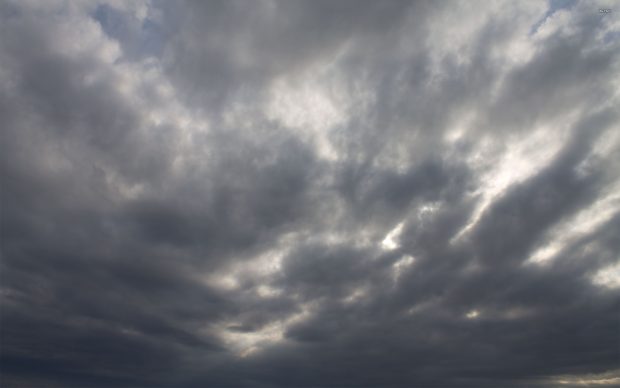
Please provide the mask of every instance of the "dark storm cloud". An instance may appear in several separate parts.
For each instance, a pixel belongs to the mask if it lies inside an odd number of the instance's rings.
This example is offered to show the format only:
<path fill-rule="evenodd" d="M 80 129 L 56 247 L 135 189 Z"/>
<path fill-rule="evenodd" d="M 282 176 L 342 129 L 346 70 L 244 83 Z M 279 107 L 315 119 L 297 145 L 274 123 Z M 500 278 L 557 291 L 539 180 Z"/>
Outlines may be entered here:
<path fill-rule="evenodd" d="M 598 14 L 599 4 L 490 3 L 484 7 L 458 3 L 285 1 L 165 3 L 7 1 L 0 6 L 1 234 L 0 287 L 1 295 L 0 366 L 2 386 L 552 386 L 587 381 L 618 383 L 620 308 L 618 265 L 619 239 L 618 47 L 616 13 Z"/>

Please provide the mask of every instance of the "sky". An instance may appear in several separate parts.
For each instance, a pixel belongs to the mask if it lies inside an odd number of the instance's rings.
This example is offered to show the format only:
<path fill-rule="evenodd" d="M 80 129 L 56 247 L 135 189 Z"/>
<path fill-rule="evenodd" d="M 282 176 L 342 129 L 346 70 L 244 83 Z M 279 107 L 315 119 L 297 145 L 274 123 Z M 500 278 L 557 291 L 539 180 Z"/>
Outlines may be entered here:
<path fill-rule="evenodd" d="M 225 0 L 185 1 L 143 0 L 0 0 L 0 384 L 4 387 L 540 387 L 620 386 L 620 1 Z"/>

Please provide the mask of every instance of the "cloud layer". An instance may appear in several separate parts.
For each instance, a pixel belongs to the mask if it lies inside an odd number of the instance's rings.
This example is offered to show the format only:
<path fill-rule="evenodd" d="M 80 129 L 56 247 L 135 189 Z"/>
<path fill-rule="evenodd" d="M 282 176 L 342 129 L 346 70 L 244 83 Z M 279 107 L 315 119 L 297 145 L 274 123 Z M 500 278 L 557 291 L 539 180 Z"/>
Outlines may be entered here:
<path fill-rule="evenodd" d="M 0 369 L 2 386 L 236 386 L 339 386 L 545 386 L 620 383 L 620 126 L 620 8 L 618 2 L 522 2 L 290 1 L 125 2 L 8 0 L 0 3 L 0 182 L 1 186 Z"/>

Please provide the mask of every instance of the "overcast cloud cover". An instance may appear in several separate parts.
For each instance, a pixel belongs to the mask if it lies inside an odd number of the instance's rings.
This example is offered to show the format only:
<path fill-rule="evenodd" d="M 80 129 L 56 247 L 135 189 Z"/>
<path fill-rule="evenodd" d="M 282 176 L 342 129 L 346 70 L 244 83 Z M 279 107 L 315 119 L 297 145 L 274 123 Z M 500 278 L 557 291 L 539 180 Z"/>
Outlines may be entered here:
<path fill-rule="evenodd" d="M 0 5 L 0 174 L 1 196 L 0 319 L 0 382 L 2 386 L 95 387 L 407 387 L 620 385 L 620 3 L 616 1 L 316 1 L 107 1 L 1 0 Z"/>

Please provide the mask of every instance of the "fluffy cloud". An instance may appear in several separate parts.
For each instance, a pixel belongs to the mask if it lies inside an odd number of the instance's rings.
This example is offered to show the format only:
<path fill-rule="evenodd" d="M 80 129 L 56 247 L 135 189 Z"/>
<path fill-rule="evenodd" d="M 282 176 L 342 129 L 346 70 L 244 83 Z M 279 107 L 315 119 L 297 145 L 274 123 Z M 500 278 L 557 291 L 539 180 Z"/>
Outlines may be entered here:
<path fill-rule="evenodd" d="M 605 2 L 490 2 L 483 5 L 466 2 L 329 1 L 82 2 L 28 0 L 0 3 L 0 182 L 1 186 L 0 365 L 3 385 L 92 386 L 540 386 L 618 383 L 620 291 L 618 269 L 620 247 L 619 24 L 616 12 L 599 13 Z"/>

